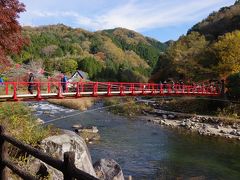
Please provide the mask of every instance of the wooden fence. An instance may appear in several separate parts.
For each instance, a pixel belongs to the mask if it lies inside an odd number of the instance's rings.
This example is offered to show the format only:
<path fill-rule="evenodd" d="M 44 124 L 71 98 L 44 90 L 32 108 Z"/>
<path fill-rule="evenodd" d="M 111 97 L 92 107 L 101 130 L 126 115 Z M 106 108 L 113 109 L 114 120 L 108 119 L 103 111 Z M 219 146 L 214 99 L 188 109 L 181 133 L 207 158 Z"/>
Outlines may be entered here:
<path fill-rule="evenodd" d="M 74 164 L 75 160 L 75 156 L 74 152 L 65 152 L 64 155 L 64 159 L 63 161 L 58 159 L 56 159 L 41 151 L 21 142 L 6 134 L 3 126 L 0 126 L 0 179 L 3 180 L 7 180 L 8 178 L 7 168 L 11 169 L 13 172 L 25 180 L 36 180 L 40 178 L 32 175 L 28 172 L 24 171 L 18 166 L 9 160 L 8 156 L 8 151 L 7 142 L 27 153 L 39 159 L 49 165 L 62 172 L 63 174 L 64 180 L 71 180 L 75 179 L 82 180 L 98 180 L 98 179 L 87 173 L 76 168 Z"/>

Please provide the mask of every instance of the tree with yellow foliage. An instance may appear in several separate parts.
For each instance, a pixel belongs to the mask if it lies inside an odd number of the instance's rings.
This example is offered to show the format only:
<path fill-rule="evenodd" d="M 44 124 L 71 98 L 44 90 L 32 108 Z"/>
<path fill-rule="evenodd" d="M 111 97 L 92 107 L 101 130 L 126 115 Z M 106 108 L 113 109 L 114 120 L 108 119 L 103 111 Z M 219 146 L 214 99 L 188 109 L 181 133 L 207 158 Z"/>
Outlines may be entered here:
<path fill-rule="evenodd" d="M 225 78 L 231 74 L 240 72 L 240 30 L 239 32 L 238 30 L 231 33 L 227 33 L 219 38 L 218 42 L 215 43 L 213 47 L 216 57 L 218 61 L 217 69 L 219 73 L 220 77 Z"/>

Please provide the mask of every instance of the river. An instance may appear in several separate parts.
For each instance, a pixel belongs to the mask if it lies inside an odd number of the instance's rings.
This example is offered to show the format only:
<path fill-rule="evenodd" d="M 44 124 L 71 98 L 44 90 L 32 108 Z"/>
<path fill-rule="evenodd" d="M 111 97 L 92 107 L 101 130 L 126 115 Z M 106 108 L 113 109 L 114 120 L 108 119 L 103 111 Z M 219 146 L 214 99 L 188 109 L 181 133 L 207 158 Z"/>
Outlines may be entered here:
<path fill-rule="evenodd" d="M 205 137 L 178 131 L 155 125 L 146 121 L 129 119 L 111 114 L 103 110 L 91 111 L 83 113 L 77 111 L 49 104 L 45 102 L 34 102 L 30 104 L 36 109 L 36 115 L 46 121 L 57 120 L 50 122 L 57 127 L 72 130 L 72 125 L 80 123 L 85 126 L 97 126 L 100 132 L 101 137 L 101 141 L 95 144 L 88 145 L 92 158 L 93 162 L 101 158 L 111 158 L 116 160 L 122 168 L 124 175 L 132 175 L 134 179 L 140 180 L 143 179 L 149 180 L 154 179 L 187 179 L 191 178 L 202 179 L 224 179 L 229 180 L 233 179 L 240 180 L 240 143 L 235 141 L 227 141 L 222 139 Z M 70 116 L 64 119 L 55 119 L 64 116 Z"/>

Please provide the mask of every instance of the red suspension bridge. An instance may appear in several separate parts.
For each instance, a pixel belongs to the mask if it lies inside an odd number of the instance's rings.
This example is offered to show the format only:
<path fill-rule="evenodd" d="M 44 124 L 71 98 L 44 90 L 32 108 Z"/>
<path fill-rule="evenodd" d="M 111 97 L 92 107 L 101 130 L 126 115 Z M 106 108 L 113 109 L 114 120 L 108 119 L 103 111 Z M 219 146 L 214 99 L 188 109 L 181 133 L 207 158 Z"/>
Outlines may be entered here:
<path fill-rule="evenodd" d="M 28 90 L 30 83 L 28 82 L 5 82 L 0 85 L 0 101 L 7 101 L 11 100 L 15 101 L 24 100 L 40 100 L 50 98 L 73 98 L 86 97 L 109 96 L 147 96 L 145 95 L 152 96 L 220 96 L 222 91 L 221 90 L 221 86 L 218 84 L 185 85 L 179 84 L 165 84 L 143 83 L 107 82 L 69 82 L 65 83 L 57 82 L 35 82 L 30 85 L 34 88 L 33 94 L 29 93 Z M 62 88 L 65 86 L 67 88 Z"/>

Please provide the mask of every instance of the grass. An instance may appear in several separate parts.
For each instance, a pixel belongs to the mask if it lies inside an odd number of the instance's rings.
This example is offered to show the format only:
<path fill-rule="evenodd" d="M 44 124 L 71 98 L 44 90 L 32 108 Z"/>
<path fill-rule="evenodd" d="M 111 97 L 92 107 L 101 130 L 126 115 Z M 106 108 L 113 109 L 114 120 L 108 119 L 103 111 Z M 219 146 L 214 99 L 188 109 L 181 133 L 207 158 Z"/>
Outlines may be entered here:
<path fill-rule="evenodd" d="M 123 97 L 119 98 L 115 97 L 117 98 L 108 98 L 104 99 L 104 106 L 113 106 L 108 109 L 112 112 L 112 113 L 121 115 L 130 117 L 132 116 L 136 116 L 141 114 L 143 110 L 151 110 L 151 107 L 143 103 L 139 103 L 134 100 L 135 99 L 131 97 L 121 98 Z"/>
<path fill-rule="evenodd" d="M 35 145 L 40 141 L 51 134 L 53 129 L 49 126 L 44 127 L 39 125 L 36 121 L 36 117 L 33 116 L 32 113 L 31 109 L 24 104 L 19 102 L 8 102 L 4 103 L 0 103 L 0 124 L 5 127 L 7 132 L 12 136 L 28 144 Z"/>
<path fill-rule="evenodd" d="M 5 102 L 0 104 L 0 125 L 4 126 L 8 134 L 13 137 L 21 141 L 34 147 L 38 146 L 40 141 L 47 137 L 58 133 L 58 130 L 50 126 L 42 126 L 37 123 L 36 118 L 32 113 L 31 109 L 23 103 L 17 102 Z M 9 144 L 8 148 L 8 152 L 10 156 L 9 158 L 22 169 L 31 173 L 33 167 L 31 162 L 34 158 L 28 154 L 13 146 Z M 10 172 L 10 177 L 13 179 L 20 179 L 15 175 Z"/>
<path fill-rule="evenodd" d="M 225 107 L 221 109 L 219 108 L 217 111 L 217 115 L 223 117 L 228 117 L 238 119 L 240 120 L 240 104 L 238 104 L 228 103 Z"/>
<path fill-rule="evenodd" d="M 81 110 L 85 110 L 93 105 L 94 101 L 94 99 L 93 98 L 83 97 L 84 98 L 74 99 L 50 99 L 48 100 L 50 103 L 66 107 L 73 109 Z"/>

